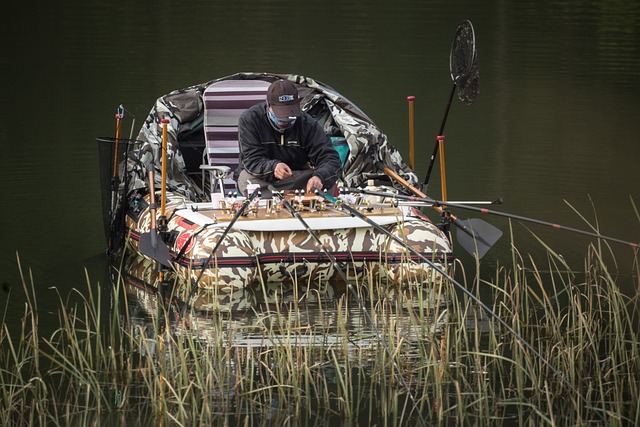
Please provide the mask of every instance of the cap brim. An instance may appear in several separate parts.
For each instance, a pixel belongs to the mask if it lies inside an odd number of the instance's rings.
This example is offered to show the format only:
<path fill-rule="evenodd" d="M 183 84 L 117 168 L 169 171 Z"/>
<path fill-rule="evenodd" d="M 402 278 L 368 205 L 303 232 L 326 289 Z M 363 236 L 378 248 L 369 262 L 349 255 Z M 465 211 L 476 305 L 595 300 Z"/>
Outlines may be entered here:
<path fill-rule="evenodd" d="M 293 103 L 295 104 L 283 105 L 271 105 L 271 107 L 275 116 L 280 119 L 286 119 L 290 117 L 297 117 L 301 115 L 301 109 L 299 103 Z"/>

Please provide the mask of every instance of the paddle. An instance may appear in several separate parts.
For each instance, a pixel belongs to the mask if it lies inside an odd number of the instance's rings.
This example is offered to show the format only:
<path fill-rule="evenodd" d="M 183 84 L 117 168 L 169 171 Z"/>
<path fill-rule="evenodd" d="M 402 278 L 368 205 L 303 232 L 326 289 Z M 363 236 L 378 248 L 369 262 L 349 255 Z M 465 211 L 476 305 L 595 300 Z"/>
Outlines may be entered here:
<path fill-rule="evenodd" d="M 140 234 L 138 249 L 142 253 L 157 261 L 162 265 L 167 267 L 171 267 L 171 258 L 169 249 L 163 241 L 158 236 L 156 216 L 157 206 L 155 197 L 154 176 L 153 166 L 150 165 L 148 172 L 148 177 L 150 193 L 150 204 L 149 208 L 151 221 L 150 232 Z"/>
<path fill-rule="evenodd" d="M 269 184 L 268 188 L 271 192 L 273 196 L 279 198 L 282 202 L 283 206 L 290 212 L 292 216 L 299 220 L 302 225 L 315 241 L 329 259 L 355 299 L 377 337 L 379 342 L 384 348 L 389 358 L 392 362 L 395 371 L 406 392 L 422 420 L 422 424 L 426 426 L 426 422 L 422 416 L 416 401 L 409 387 L 406 382 L 398 365 L 386 342 L 384 340 L 380 331 L 359 297 L 357 292 L 354 288 L 336 259 L 326 247 L 319 237 L 302 217 L 299 213 L 282 194 L 278 192 L 275 187 Z"/>
<path fill-rule="evenodd" d="M 443 134 L 454 94 L 457 87 L 459 99 L 470 104 L 472 103 L 479 92 L 479 75 L 477 61 L 477 52 L 475 48 L 475 35 L 473 27 L 469 20 L 465 20 L 458 27 L 453 40 L 450 52 L 450 74 L 453 81 L 453 85 L 433 150 L 425 179 L 422 188 L 427 191 L 430 178 L 436 156 L 443 143 L 444 138 Z"/>
<path fill-rule="evenodd" d="M 464 233 L 457 233 L 456 236 L 459 244 L 470 254 L 479 258 L 483 257 L 499 239 L 502 235 L 501 231 L 492 225 L 478 219 L 470 220 L 461 220 L 449 212 L 446 212 L 447 217 Z M 424 198 L 428 197 L 423 193 L 417 189 L 389 168 L 380 162 L 376 162 L 376 166 L 393 179 L 418 196 Z M 432 207 L 441 214 L 445 211 L 439 204 Z"/>
<path fill-rule="evenodd" d="M 205 262 L 197 278 L 193 284 L 188 297 L 185 301 L 185 304 L 181 313 L 181 317 L 184 317 L 185 310 L 196 291 L 199 283 L 205 271 L 208 267 L 216 252 L 222 242 L 233 226 L 260 191 L 259 186 L 245 199 L 227 226 L 211 251 L 209 256 Z"/>
<path fill-rule="evenodd" d="M 161 150 L 162 154 L 161 185 L 161 212 L 159 220 L 161 226 L 157 228 L 156 213 L 157 207 L 155 199 L 154 178 L 153 166 L 149 165 L 148 168 L 150 193 L 151 233 L 144 233 L 140 236 L 139 247 L 140 252 L 159 262 L 166 267 L 171 267 L 171 260 L 168 247 L 163 243 L 159 246 L 157 242 L 158 238 L 157 229 L 160 228 L 161 234 L 166 232 L 166 176 L 167 158 L 166 154 L 167 148 L 167 126 L 170 120 L 161 118 L 162 130 L 162 146 Z"/>
<path fill-rule="evenodd" d="M 320 190 L 313 188 L 312 191 L 332 203 L 338 208 L 346 210 L 348 213 L 366 222 L 374 228 L 404 247 L 408 251 L 415 255 L 448 280 L 456 287 L 477 304 L 487 313 L 495 319 L 520 342 L 540 360 L 545 366 L 577 395 L 584 403 L 588 405 L 588 401 L 572 383 L 548 361 L 526 340 L 512 327 L 501 318 L 475 295 L 456 280 L 439 265 L 430 260 L 411 246 L 406 244 L 400 237 L 396 236 L 345 202 L 328 195 Z M 603 415 L 597 412 L 600 417 Z"/>

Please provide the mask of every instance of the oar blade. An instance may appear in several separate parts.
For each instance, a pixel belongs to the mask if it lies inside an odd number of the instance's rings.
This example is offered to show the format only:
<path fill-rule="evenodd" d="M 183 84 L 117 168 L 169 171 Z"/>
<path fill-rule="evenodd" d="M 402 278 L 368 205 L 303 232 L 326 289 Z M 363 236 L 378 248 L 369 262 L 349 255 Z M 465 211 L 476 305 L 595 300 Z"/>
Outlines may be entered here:
<path fill-rule="evenodd" d="M 140 252 L 141 253 L 157 261 L 167 267 L 171 267 L 171 258 L 169 249 L 163 241 L 159 237 L 157 234 L 157 230 L 153 229 L 151 231 L 140 235 L 139 243 L 138 247 Z"/>
<path fill-rule="evenodd" d="M 501 230 L 490 224 L 480 219 L 474 218 L 464 220 L 456 220 L 455 224 L 458 228 L 457 235 L 457 241 L 466 251 L 475 257 L 482 258 L 493 246 L 500 238 L 503 234 Z"/>

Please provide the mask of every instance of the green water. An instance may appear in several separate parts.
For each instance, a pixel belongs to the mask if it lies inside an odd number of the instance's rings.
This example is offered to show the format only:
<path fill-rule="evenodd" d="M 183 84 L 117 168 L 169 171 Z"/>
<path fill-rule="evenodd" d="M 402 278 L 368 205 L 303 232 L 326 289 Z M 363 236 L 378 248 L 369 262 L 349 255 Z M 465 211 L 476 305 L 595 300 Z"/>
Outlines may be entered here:
<path fill-rule="evenodd" d="M 506 203 L 496 209 L 577 228 L 590 229 L 570 205 L 607 235 L 633 242 L 640 242 L 640 222 L 629 198 L 639 203 L 640 121 L 640 3 L 634 1 L 438 2 L 431 1 L 361 2 L 348 0 L 339 2 L 202 2 L 161 4 L 81 2 L 18 6 L 0 30 L 5 42 L 1 73 L 0 181 L 4 192 L 0 220 L 0 305 L 11 295 L 5 317 L 7 325 L 16 326 L 23 310 L 22 286 L 16 259 L 18 252 L 25 274 L 32 273 L 44 325 L 53 319 L 58 303 L 53 286 L 64 296 L 73 288 L 84 288 L 88 277 L 93 283 L 106 281 L 105 241 L 102 228 L 95 136 L 113 136 L 115 110 L 121 103 L 139 127 L 157 98 L 171 90 L 241 71 L 263 71 L 303 74 L 329 84 L 362 108 L 408 157 L 407 95 L 416 95 L 416 171 L 423 180 L 451 87 L 448 65 L 450 43 L 457 24 L 469 18 L 475 27 L 480 65 L 480 94 L 471 107 L 455 100 L 445 127 L 448 195 L 450 200 L 492 200 L 501 196 Z M 581 270 L 586 247 L 595 239 L 531 225 L 529 229 Z M 611 255 L 622 278 L 619 285 L 628 295 L 637 292 L 628 278 L 637 255 L 625 245 L 611 244 Z M 483 269 L 490 273 L 497 263 L 509 263 L 509 224 L 505 219 L 483 216 L 485 220 L 501 228 L 506 235 L 483 260 Z M 543 259 L 545 250 L 520 222 L 513 222 L 515 242 L 521 252 Z M 430 196 L 440 197 L 440 176 L 436 167 L 429 186 Z M 465 264 L 473 261 L 464 253 L 457 254 Z M 456 212 L 462 218 L 477 216 L 472 213 Z"/>

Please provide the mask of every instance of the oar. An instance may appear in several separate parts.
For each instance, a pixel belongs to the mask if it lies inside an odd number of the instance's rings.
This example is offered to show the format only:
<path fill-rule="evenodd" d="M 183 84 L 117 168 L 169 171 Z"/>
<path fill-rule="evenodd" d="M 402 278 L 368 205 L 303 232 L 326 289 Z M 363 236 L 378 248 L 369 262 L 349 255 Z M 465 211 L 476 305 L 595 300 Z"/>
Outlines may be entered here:
<path fill-rule="evenodd" d="M 588 406 L 588 401 L 572 383 L 561 373 L 557 370 L 526 340 L 514 329 L 485 304 L 469 290 L 457 281 L 440 266 L 406 243 L 400 237 L 396 236 L 383 227 L 342 200 L 337 199 L 320 190 L 313 188 L 312 191 L 332 203 L 338 208 L 346 210 L 348 213 L 364 221 L 383 234 L 392 239 L 404 247 L 408 251 L 415 255 L 452 283 L 461 291 L 480 306 L 483 310 L 495 319 L 520 342 L 527 348 L 566 385 Z M 602 419 L 602 414 L 597 413 Z"/>
<path fill-rule="evenodd" d="M 454 94 L 458 87 L 458 94 L 460 99 L 470 104 L 474 100 L 478 93 L 478 78 L 477 55 L 475 47 L 475 35 L 473 27 L 470 21 L 465 20 L 458 27 L 453 40 L 450 52 L 450 74 L 453 81 L 453 84 L 436 140 L 431 156 L 429 165 L 422 188 L 427 191 L 430 178 L 436 156 L 441 148 L 444 136 L 443 134 Z"/>
<path fill-rule="evenodd" d="M 347 286 L 376 335 L 380 344 L 383 346 L 389 358 L 392 362 L 395 371 L 408 396 L 412 402 L 422 421 L 422 425 L 426 426 L 427 424 L 422 415 L 415 399 L 409 387 L 406 382 L 398 365 L 386 342 L 384 340 L 380 331 L 363 303 L 359 297 L 357 292 L 354 288 L 336 259 L 327 248 L 316 233 L 302 217 L 299 213 L 282 194 L 278 192 L 275 187 L 269 184 L 268 188 L 272 193 L 273 196 L 279 198 L 282 202 L 283 206 L 299 221 L 316 242 L 328 258 L 339 274 L 341 278 Z"/>
<path fill-rule="evenodd" d="M 161 197 L 161 211 L 159 221 L 160 223 L 159 228 L 156 223 L 156 212 L 157 208 L 155 200 L 155 194 L 153 166 L 149 166 L 149 175 L 151 224 L 151 233 L 144 233 L 140 236 L 139 247 L 140 252 L 151 257 L 166 267 L 171 267 L 171 260 L 169 250 L 162 238 L 162 244 L 158 245 L 158 238 L 157 229 L 159 229 L 161 237 L 166 231 L 167 224 L 166 221 L 166 168 L 167 158 L 166 154 L 167 146 L 167 131 L 168 119 L 161 119 L 162 127 L 162 160 Z M 159 277 L 163 280 L 163 273 Z"/>
<path fill-rule="evenodd" d="M 188 298 L 184 301 L 185 303 L 181 312 L 181 317 L 183 318 L 187 307 L 190 301 L 195 294 L 199 283 L 204 273 L 220 245 L 235 223 L 242 215 L 253 199 L 258 195 L 260 188 L 258 187 L 245 199 L 230 222 L 227 226 L 211 251 L 209 256 L 203 265 L 202 269 L 194 283 L 192 285 Z"/>
<path fill-rule="evenodd" d="M 140 234 L 138 248 L 141 253 L 150 257 L 166 267 L 171 267 L 171 258 L 169 249 L 163 240 L 158 237 L 157 224 L 156 218 L 157 206 L 155 197 L 154 176 L 153 166 L 148 169 L 148 177 L 150 193 L 150 204 L 149 208 L 151 221 L 150 232 Z"/>
<path fill-rule="evenodd" d="M 470 254 L 481 259 L 502 236 L 502 231 L 490 224 L 478 219 L 461 220 L 449 212 L 445 213 L 458 228 L 463 233 L 457 233 L 456 236 L 459 244 Z M 376 162 L 376 166 L 393 179 L 418 196 L 424 198 L 428 197 L 423 193 L 417 189 L 389 168 L 380 162 Z M 432 207 L 441 214 L 445 211 L 439 204 Z"/>

